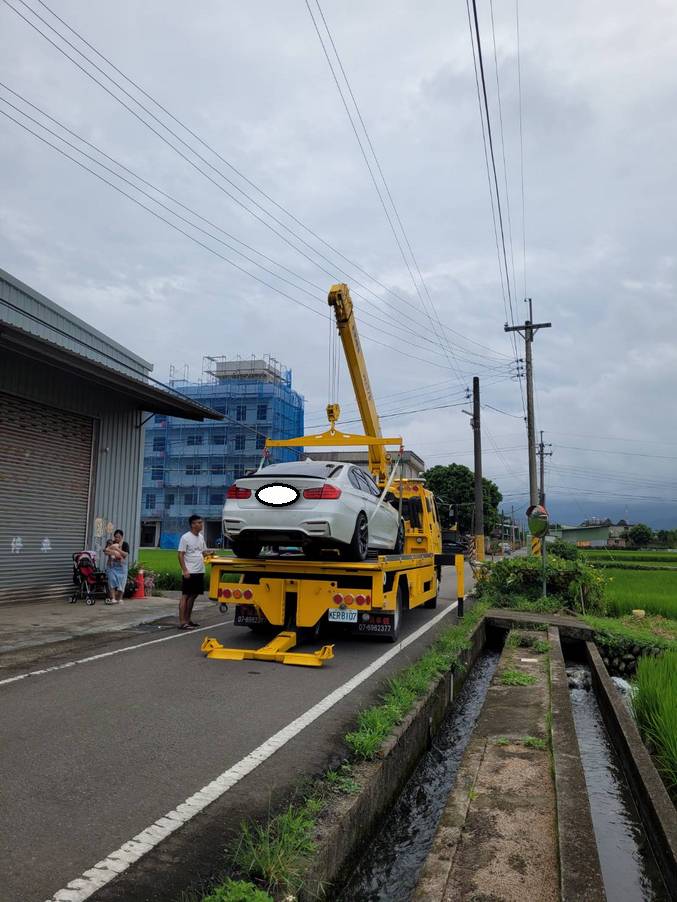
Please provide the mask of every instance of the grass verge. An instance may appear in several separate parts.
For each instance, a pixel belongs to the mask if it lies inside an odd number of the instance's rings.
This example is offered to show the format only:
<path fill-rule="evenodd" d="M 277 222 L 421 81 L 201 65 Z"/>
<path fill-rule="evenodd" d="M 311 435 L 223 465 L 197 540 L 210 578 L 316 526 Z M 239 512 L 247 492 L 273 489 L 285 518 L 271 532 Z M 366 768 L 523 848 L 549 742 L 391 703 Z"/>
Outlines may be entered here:
<path fill-rule="evenodd" d="M 625 651 L 627 646 L 652 647 L 663 649 L 677 646 L 677 622 L 658 616 L 650 616 L 640 619 L 629 616 L 619 618 L 603 617 L 589 615 L 581 618 L 595 630 L 597 644 L 602 645 L 613 651 Z"/>
<path fill-rule="evenodd" d="M 488 604 L 476 604 L 461 621 L 444 632 L 418 661 L 389 681 L 388 688 L 380 703 L 361 712 L 358 716 L 357 728 L 346 735 L 345 740 L 356 758 L 360 760 L 371 760 L 393 729 L 409 712 L 417 699 L 423 695 L 432 681 L 450 669 L 457 670 L 460 653 L 469 647 L 469 636 L 483 616 Z"/>
<path fill-rule="evenodd" d="M 671 650 L 658 657 L 643 658 L 638 664 L 636 678 L 636 690 L 632 698 L 633 707 L 638 725 L 643 738 L 652 752 L 667 788 L 673 798 L 677 800 L 677 650 Z"/>

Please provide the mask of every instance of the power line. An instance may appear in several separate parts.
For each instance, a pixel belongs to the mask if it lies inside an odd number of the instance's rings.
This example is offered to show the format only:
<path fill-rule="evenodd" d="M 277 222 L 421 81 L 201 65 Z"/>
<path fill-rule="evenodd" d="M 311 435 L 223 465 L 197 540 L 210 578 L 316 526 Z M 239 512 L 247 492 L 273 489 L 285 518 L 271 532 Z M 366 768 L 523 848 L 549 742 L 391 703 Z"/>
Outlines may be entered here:
<path fill-rule="evenodd" d="M 520 171 L 521 185 L 522 219 L 523 271 L 523 291 L 524 297 L 527 297 L 527 276 L 526 253 L 526 228 L 525 205 L 524 170 L 523 113 L 523 96 L 522 91 L 521 68 L 520 28 L 519 11 L 519 0 L 515 0 L 516 24 L 517 52 L 518 93 L 519 101 L 519 125 L 520 147 Z"/>
<path fill-rule="evenodd" d="M 484 157 L 498 264 L 498 269 L 506 321 L 514 322 L 511 296 L 501 212 L 492 136 L 483 65 L 476 8 L 474 0 L 473 5 L 475 16 L 475 30 L 474 32 L 469 0 L 466 0 L 466 6 L 473 61 L 478 107 L 480 118 Z M 491 152 L 496 200 L 495 207 L 487 144 L 487 135 Z M 497 209 L 501 226 L 501 242 L 503 249 L 503 262 L 505 266 L 505 285 L 504 282 L 504 268 L 501 261 L 501 252 L 499 246 L 499 232 L 496 217 Z M 510 338 L 513 349 L 514 360 L 518 359 L 516 339 L 512 334 Z M 521 378 L 518 373 L 520 394 L 523 410 L 525 410 L 525 402 Z M 480 88 L 480 79 L 478 69 L 478 62 L 482 77 L 482 92 Z M 484 110 L 482 102 L 482 94 L 484 98 Z"/>
<path fill-rule="evenodd" d="M 355 277 L 350 275 L 271 213 L 196 150 L 114 79 L 40 15 L 24 0 L 18 0 L 26 9 L 100 73 L 104 77 L 222 179 L 229 184 L 252 204 L 320 258 L 336 268 L 334 272 L 327 270 L 304 251 L 216 181 L 153 126 L 84 67 L 7 0 L 3 0 L 7 6 L 114 99 L 216 187 L 285 242 L 294 250 L 335 280 L 337 271 L 350 278 L 353 282 L 371 293 L 381 303 L 381 298 L 371 289 Z M 300 221 L 257 186 L 212 147 L 134 81 L 126 75 L 77 31 L 58 15 L 42 0 L 37 1 L 58 21 L 109 66 L 227 166 L 287 216 L 394 297 L 399 298 L 409 311 L 408 302 L 345 256 Z M 469 338 L 465 339 L 480 347 L 487 347 Z M 405 311 L 404 316 L 413 322 L 417 321 Z M 445 325 L 445 330 L 461 335 Z M 361 296 L 355 289 L 353 295 Z"/>
<path fill-rule="evenodd" d="M 425 310 L 425 301 L 415 277 L 375 174 L 365 149 L 314 14 L 308 0 L 306 5 L 325 57 L 369 174 L 390 228 L 421 305 L 422 310 L 427 313 L 434 333 L 435 327 L 431 313 Z M 389 201 L 420 280 L 426 292 L 433 311 L 434 305 L 424 281 L 407 235 L 362 115 L 319 1 L 315 0 L 318 9 L 342 74 L 347 87 Z M 448 341 L 446 347 L 450 367 L 455 370 L 461 384 L 463 379 Z M 446 337 L 441 335 L 442 342 Z"/>

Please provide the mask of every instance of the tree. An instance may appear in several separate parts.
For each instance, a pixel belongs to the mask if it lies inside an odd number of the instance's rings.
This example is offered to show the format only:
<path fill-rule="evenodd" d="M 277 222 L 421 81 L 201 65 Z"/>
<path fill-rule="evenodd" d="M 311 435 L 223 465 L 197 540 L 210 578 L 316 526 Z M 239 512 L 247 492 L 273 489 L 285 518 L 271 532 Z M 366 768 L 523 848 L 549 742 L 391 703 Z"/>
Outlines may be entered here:
<path fill-rule="evenodd" d="M 629 533 L 628 533 L 631 544 L 636 547 L 644 546 L 650 544 L 653 539 L 653 530 L 645 524 L 640 523 L 630 528 Z"/>
<path fill-rule="evenodd" d="M 446 466 L 436 465 L 422 474 L 426 481 L 426 485 L 443 505 L 452 505 L 457 518 L 459 531 L 465 533 L 472 532 L 474 497 L 474 471 L 463 465 L 451 464 Z M 503 497 L 498 487 L 493 481 L 483 478 L 484 524 L 486 534 L 490 534 L 500 521 L 498 507 Z"/>

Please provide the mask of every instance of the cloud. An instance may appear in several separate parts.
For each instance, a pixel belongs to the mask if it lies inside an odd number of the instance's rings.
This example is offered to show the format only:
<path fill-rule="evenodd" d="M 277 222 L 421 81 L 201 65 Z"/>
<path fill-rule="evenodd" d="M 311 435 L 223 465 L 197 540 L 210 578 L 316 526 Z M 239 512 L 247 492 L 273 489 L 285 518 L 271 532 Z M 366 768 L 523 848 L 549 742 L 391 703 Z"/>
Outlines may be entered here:
<path fill-rule="evenodd" d="M 526 458 L 520 389 L 511 376 L 504 320 L 524 317 L 515 23 L 512 10 L 496 8 L 496 32 L 512 231 L 506 237 L 515 272 L 511 310 L 501 290 L 465 9 L 435 1 L 417 10 L 405 2 L 326 5 L 326 15 L 435 305 L 418 295 L 389 229 L 303 4 L 226 5 L 208 0 L 196 10 L 171 0 L 101 5 L 64 0 L 58 12 L 281 206 L 277 208 L 204 146 L 200 147 L 207 180 L 5 7 L 0 12 L 0 41 L 8 84 L 130 168 L 294 274 L 261 260 L 297 288 L 264 273 L 190 227 L 194 236 L 319 312 L 317 316 L 228 265 L 37 141 L 4 118 L 0 120 L 0 265 L 155 363 L 155 375 L 166 379 L 171 365 L 199 376 L 204 355 L 271 354 L 293 369 L 296 387 L 308 398 L 308 422 L 317 423 L 327 399 L 327 287 L 337 279 L 351 282 L 375 393 L 382 399 L 386 430 L 398 432 L 431 463 L 471 460 L 471 433 L 460 407 L 422 410 L 462 400 L 465 387 L 477 373 L 486 402 L 512 415 L 485 410 L 485 473 L 516 499 L 525 488 Z M 534 297 L 536 317 L 554 323 L 535 340 L 538 426 L 554 444 L 553 465 L 600 472 L 594 491 L 645 494 L 643 479 L 672 479 L 673 461 L 609 453 L 625 449 L 657 455 L 677 442 L 676 418 L 666 414 L 677 377 L 673 340 L 676 316 L 673 150 L 677 137 L 676 8 L 657 1 L 650 15 L 629 1 L 597 3 L 593 30 L 588 5 L 578 0 L 562 6 L 520 3 L 525 160 L 526 292 Z M 489 18 L 481 6 L 483 42 L 500 180 L 503 171 Z M 591 488 L 570 470 L 556 481 L 567 493 Z M 296 250 L 225 194 L 231 192 L 289 240 Z M 342 403 L 353 401 L 344 369 Z M 194 143 L 178 124 L 167 121 L 182 139 Z M 302 229 L 284 210 L 289 210 L 313 231 Z M 607 452 L 569 450 L 581 444 Z M 455 332 L 441 332 L 437 316 Z"/>

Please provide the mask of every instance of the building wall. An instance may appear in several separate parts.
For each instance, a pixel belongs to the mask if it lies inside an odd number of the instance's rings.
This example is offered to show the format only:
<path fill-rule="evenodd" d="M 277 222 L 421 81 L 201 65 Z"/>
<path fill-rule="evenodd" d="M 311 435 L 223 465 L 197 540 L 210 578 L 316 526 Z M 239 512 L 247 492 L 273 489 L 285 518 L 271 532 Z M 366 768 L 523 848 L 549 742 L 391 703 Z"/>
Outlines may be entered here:
<path fill-rule="evenodd" d="M 95 439 L 93 475 L 94 483 L 93 501 L 87 526 L 88 543 L 94 548 L 103 538 L 94 536 L 96 519 L 123 529 L 130 544 L 131 558 L 135 559 L 138 543 L 141 469 L 140 464 L 143 448 L 143 428 L 138 428 L 143 416 L 130 407 L 121 396 L 103 394 L 92 384 L 49 366 L 37 363 L 22 355 L 4 351 L 0 356 L 0 384 L 5 393 L 67 411 L 90 417 L 95 421 Z M 49 479 L 48 467 L 43 478 Z"/>
<path fill-rule="evenodd" d="M 206 521 L 205 538 L 212 545 L 220 535 L 223 504 L 226 488 L 247 470 L 257 468 L 262 458 L 264 438 L 289 438 L 304 434 L 303 398 L 293 390 L 290 370 L 279 370 L 279 377 L 260 379 L 225 376 L 203 384 L 175 381 L 172 386 L 189 397 L 225 414 L 225 421 L 197 423 L 174 417 L 156 416 L 147 424 L 143 465 L 143 485 L 141 495 L 141 519 L 147 544 L 176 549 L 180 535 L 186 530 L 187 517 L 198 512 Z M 271 449 L 271 462 L 292 460 L 301 455 L 301 449 Z M 245 420 L 238 420 L 238 408 L 246 408 Z M 265 417 L 258 416 L 261 405 L 266 405 Z"/>

